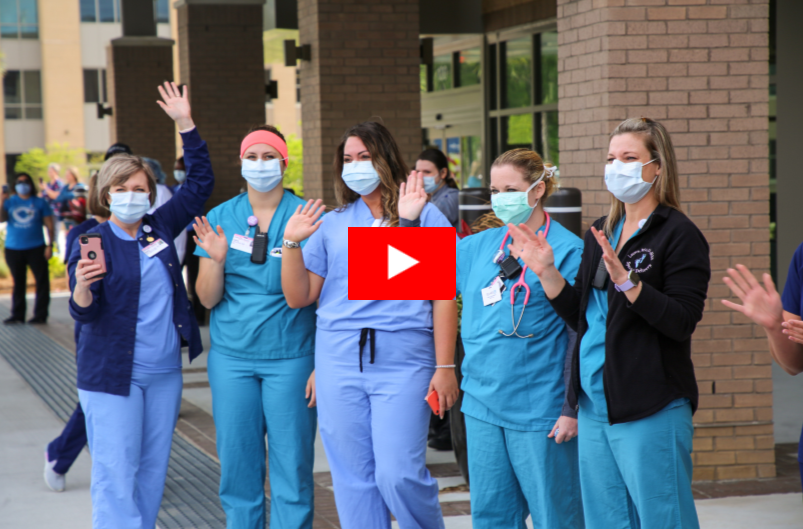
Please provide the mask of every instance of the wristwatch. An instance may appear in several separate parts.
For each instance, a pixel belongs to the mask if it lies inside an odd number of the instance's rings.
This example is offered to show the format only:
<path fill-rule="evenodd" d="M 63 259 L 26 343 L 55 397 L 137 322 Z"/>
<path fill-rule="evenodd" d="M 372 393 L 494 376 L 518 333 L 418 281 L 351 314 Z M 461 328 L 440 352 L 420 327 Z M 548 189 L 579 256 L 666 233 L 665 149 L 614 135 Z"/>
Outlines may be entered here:
<path fill-rule="evenodd" d="M 614 284 L 616 290 L 620 292 L 625 292 L 636 287 L 640 283 L 640 279 L 638 275 L 634 270 L 630 270 L 628 274 L 626 282 L 621 285 Z"/>
<path fill-rule="evenodd" d="M 285 239 L 283 242 L 283 246 L 286 248 L 291 249 L 295 249 L 300 248 L 300 244 L 296 242 L 288 240 Z"/>

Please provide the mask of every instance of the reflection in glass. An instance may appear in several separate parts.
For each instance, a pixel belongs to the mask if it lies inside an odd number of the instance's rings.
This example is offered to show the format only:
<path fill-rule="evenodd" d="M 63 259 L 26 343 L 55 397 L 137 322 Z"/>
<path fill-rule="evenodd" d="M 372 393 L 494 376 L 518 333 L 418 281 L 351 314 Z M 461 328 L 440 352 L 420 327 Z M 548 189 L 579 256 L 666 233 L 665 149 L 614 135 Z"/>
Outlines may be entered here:
<path fill-rule="evenodd" d="M 169 4 L 168 0 L 154 0 L 154 11 L 157 24 L 158 23 L 169 23 Z"/>
<path fill-rule="evenodd" d="M 467 178 L 464 184 L 465 187 L 472 187 L 476 188 L 485 186 L 483 177 L 482 156 L 482 148 L 480 136 L 465 136 L 461 138 L 462 161 L 464 172 Z"/>
<path fill-rule="evenodd" d="M 42 103 L 41 86 L 41 78 L 40 71 L 37 70 L 23 71 L 24 102 L 27 104 L 38 104 Z"/>
<path fill-rule="evenodd" d="M 486 86 L 488 89 L 490 106 L 490 110 L 497 110 L 497 44 L 491 44 L 488 48 L 488 53 L 487 57 L 488 63 L 489 80 Z"/>
<path fill-rule="evenodd" d="M 545 162 L 550 162 L 554 165 L 559 166 L 560 161 L 559 152 L 559 135 L 558 114 L 557 110 L 552 112 L 546 112 L 536 115 L 537 120 L 540 128 L 539 134 L 540 144 L 538 147 L 540 151 L 539 153 Z"/>
<path fill-rule="evenodd" d="M 504 43 L 504 71 L 503 108 L 517 108 L 531 105 L 532 77 L 532 37 L 527 37 L 521 39 L 511 40 Z"/>
<path fill-rule="evenodd" d="M 0 0 L 0 23 L 12 25 L 14 26 L 14 33 L 16 36 L 16 26 L 18 22 L 17 5 L 17 0 Z M 4 32 L 5 34 L 5 27 Z"/>
<path fill-rule="evenodd" d="M 478 85 L 481 81 L 481 71 L 480 48 L 466 50 L 459 52 L 459 86 L 464 87 Z"/>
<path fill-rule="evenodd" d="M 533 149 L 533 119 L 532 114 L 525 114 L 515 115 L 502 118 L 502 152 L 517 148 L 522 148 Z"/>
<path fill-rule="evenodd" d="M 424 93 L 429 91 L 428 66 L 428 65 L 422 64 L 420 67 L 420 92 Z"/>
<path fill-rule="evenodd" d="M 95 0 L 80 0 L 80 18 L 82 22 L 96 22 L 97 20 L 96 7 Z"/>
<path fill-rule="evenodd" d="M 452 55 L 450 54 L 435 56 L 434 58 L 433 71 L 433 90 L 436 91 L 444 90 L 452 88 Z"/>
<path fill-rule="evenodd" d="M 114 11 L 114 0 L 98 0 L 99 10 L 99 22 L 115 22 Z"/>
<path fill-rule="evenodd" d="M 557 103 L 558 99 L 558 53 L 557 32 L 545 32 L 540 35 L 540 58 L 541 62 L 540 71 L 541 85 L 540 90 L 541 100 L 541 104 L 546 104 Z"/>
<path fill-rule="evenodd" d="M 19 0 L 19 22 L 23 25 L 27 25 L 34 26 L 38 24 L 37 0 Z"/>
<path fill-rule="evenodd" d="M 446 138 L 446 153 L 449 169 L 456 181 L 461 181 L 461 169 L 462 165 L 461 162 L 460 138 L 456 137 Z"/>

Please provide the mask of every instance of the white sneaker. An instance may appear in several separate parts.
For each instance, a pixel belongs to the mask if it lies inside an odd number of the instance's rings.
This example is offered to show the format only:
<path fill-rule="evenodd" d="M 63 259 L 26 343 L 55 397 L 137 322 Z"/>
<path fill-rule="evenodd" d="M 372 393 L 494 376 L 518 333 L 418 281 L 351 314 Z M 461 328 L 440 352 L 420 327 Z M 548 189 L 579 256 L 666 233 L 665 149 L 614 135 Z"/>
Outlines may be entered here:
<path fill-rule="evenodd" d="M 52 490 L 56 492 L 63 492 L 65 489 L 65 476 L 61 474 L 56 473 L 53 469 L 57 462 L 57 460 L 52 461 L 48 461 L 48 455 L 45 451 L 45 456 L 44 479 L 47 486 Z"/>

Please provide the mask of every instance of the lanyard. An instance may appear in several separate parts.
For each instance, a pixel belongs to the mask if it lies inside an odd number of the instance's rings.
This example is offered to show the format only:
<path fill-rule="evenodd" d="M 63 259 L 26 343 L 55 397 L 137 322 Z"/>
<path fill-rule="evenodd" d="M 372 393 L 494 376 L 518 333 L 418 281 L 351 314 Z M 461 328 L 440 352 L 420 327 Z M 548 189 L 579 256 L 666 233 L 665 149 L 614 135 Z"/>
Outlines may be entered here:
<path fill-rule="evenodd" d="M 525 264 L 522 269 L 519 279 L 513 286 L 510 293 L 511 303 L 511 320 L 513 327 L 513 331 L 508 334 L 501 330 L 497 331 L 504 336 L 509 337 L 514 335 L 520 338 L 529 338 L 533 336 L 532 334 L 525 336 L 520 336 L 517 332 L 523 317 L 524 312 L 528 303 L 531 292 L 530 288 L 525 281 L 526 272 L 529 267 Z M 518 322 L 515 321 L 514 310 L 516 296 L 522 288 L 525 290 L 525 295 L 523 307 L 519 317 Z M 546 219 L 544 230 L 545 239 L 548 235 L 551 223 L 551 219 L 548 213 L 545 213 Z M 504 255 L 504 247 L 510 234 L 508 230 L 496 255 L 500 254 Z"/>

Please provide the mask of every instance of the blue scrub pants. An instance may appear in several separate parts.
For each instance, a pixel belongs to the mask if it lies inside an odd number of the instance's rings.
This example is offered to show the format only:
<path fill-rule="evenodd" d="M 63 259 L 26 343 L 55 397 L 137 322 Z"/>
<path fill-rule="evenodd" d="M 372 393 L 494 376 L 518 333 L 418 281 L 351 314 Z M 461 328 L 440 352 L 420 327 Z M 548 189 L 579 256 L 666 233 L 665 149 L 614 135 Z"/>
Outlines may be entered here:
<path fill-rule="evenodd" d="M 265 504 L 266 452 L 265 437 L 267 432 L 271 505 L 270 524 L 271 529 L 299 529 L 312 527 L 314 507 L 313 463 L 317 416 L 315 408 L 309 408 L 305 393 L 306 383 L 314 368 L 314 356 L 274 360 L 237 358 L 212 350 L 209 355 L 207 368 L 212 395 L 218 454 L 221 464 L 220 499 L 227 518 L 227 529 L 265 529 Z"/>
<path fill-rule="evenodd" d="M 321 435 L 331 471 L 339 519 L 343 529 L 389 529 L 391 525 L 388 509 L 394 514 L 401 529 L 444 529 L 438 497 L 438 485 L 425 466 L 427 433 L 431 411 L 425 399 L 434 370 L 434 345 L 432 333 L 420 331 L 375 332 L 375 362 L 369 363 L 369 345 L 365 346 L 362 373 L 359 367 L 360 331 L 325 331 L 318 328 L 315 361 L 318 408 Z"/>
<path fill-rule="evenodd" d="M 580 475 L 586 527 L 590 529 L 699 529 L 699 524 L 691 488 L 692 474 L 692 443 L 693 431 L 691 405 L 687 403 L 681 406 L 662 410 L 646 418 L 631 422 L 613 425 L 592 419 L 579 408 L 578 429 Z"/>
<path fill-rule="evenodd" d="M 48 461 L 57 461 L 53 469 L 57 474 L 65 475 L 87 443 L 87 438 L 85 421 L 85 417 L 80 402 L 77 406 L 59 437 L 53 440 L 47 447 Z"/>
<path fill-rule="evenodd" d="M 92 461 L 91 494 L 93 507 L 93 529 L 154 529 L 163 494 L 173 435 L 180 407 L 182 386 L 182 375 L 180 370 L 158 373 L 145 373 L 135 369 L 132 374 L 130 393 L 127 397 L 79 389 L 79 396 L 86 418 L 87 433 Z"/>
<path fill-rule="evenodd" d="M 525 529 L 527 517 L 532 514 L 533 528 L 538 529 L 580 529 L 584 528 L 578 461 L 578 444 L 576 440 L 558 444 L 548 437 L 549 431 L 519 431 L 497 426 L 464 414 L 466 427 L 469 471 L 471 478 L 471 505 L 472 525 L 473 529 Z"/>

